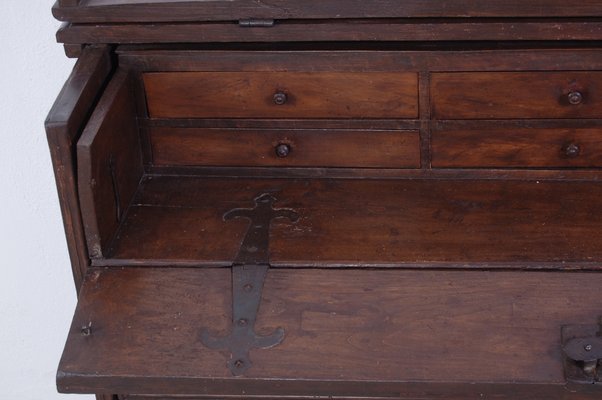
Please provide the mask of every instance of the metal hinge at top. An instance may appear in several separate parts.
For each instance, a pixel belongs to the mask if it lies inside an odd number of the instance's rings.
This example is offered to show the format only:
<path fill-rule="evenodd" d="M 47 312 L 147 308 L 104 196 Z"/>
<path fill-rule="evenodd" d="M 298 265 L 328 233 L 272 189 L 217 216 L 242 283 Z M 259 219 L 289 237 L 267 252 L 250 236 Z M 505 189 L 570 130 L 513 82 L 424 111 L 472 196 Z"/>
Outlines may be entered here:
<path fill-rule="evenodd" d="M 275 23 L 276 22 L 272 19 L 256 19 L 250 18 L 252 19 L 247 19 L 239 20 L 238 23 L 240 27 L 273 27 Z"/>

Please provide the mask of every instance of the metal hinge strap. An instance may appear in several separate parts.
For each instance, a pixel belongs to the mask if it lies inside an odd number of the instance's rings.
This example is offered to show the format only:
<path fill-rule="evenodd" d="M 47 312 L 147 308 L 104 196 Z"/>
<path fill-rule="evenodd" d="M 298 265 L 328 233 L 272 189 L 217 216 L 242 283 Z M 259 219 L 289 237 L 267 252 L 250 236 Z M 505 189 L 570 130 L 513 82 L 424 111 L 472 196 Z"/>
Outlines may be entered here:
<path fill-rule="evenodd" d="M 271 335 L 261 336 L 256 333 L 254 328 L 262 297 L 262 291 L 266 275 L 269 268 L 269 232 L 272 219 L 285 218 L 293 222 L 298 219 L 297 213 L 289 209 L 275 209 L 271 206 L 276 200 L 271 194 L 263 194 L 255 198 L 255 209 L 245 209 L 237 208 L 229 211 L 223 216 L 224 220 L 229 220 L 235 218 L 249 218 L 250 223 L 235 260 L 232 266 L 232 327 L 229 334 L 224 337 L 214 337 L 208 330 L 203 329 L 200 337 L 203 344 L 207 347 L 213 349 L 227 350 L 232 354 L 227 364 L 233 375 L 242 375 L 251 365 L 249 350 L 257 348 L 264 349 L 278 345 L 284 338 L 284 328 L 277 328 Z"/>
<path fill-rule="evenodd" d="M 276 22 L 272 19 L 246 19 L 242 20 L 239 20 L 238 23 L 240 27 L 273 27 L 275 23 Z"/>

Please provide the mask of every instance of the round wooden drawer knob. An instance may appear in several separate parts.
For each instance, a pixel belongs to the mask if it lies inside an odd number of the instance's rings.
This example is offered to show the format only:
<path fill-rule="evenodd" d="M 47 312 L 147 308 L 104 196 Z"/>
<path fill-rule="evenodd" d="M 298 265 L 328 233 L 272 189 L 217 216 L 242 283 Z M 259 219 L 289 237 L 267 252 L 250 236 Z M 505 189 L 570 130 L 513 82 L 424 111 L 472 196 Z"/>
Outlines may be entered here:
<path fill-rule="evenodd" d="M 565 153 L 567 157 L 572 158 L 579 156 L 581 150 L 579 145 L 578 145 L 574 143 L 570 143 L 565 149 Z"/>
<path fill-rule="evenodd" d="M 287 96 L 286 94 L 282 92 L 277 92 L 279 93 L 274 94 L 273 98 L 273 102 L 277 105 L 284 105 L 287 101 Z"/>
<path fill-rule="evenodd" d="M 568 94 L 568 100 L 570 104 L 574 105 L 578 105 L 582 103 L 583 101 L 583 94 L 577 91 L 573 91 Z"/>
<path fill-rule="evenodd" d="M 281 158 L 285 158 L 289 155 L 291 151 L 291 147 L 287 144 L 283 143 L 279 144 L 275 147 L 275 149 L 276 155 Z"/>

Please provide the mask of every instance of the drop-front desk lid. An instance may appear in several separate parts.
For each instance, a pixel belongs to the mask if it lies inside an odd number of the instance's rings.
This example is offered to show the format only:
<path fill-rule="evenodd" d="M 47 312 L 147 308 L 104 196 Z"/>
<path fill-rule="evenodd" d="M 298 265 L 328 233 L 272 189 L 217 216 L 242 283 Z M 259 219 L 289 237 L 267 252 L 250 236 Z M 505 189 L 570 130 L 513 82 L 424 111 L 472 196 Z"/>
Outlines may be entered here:
<path fill-rule="evenodd" d="M 114 393 L 227 397 L 271 397 L 448 398 L 596 399 L 602 392 L 596 375 L 602 351 L 598 321 L 602 308 L 602 275 L 597 262 L 602 258 L 599 232 L 602 183 L 597 182 L 425 180 L 207 178 L 178 176 L 148 176 L 142 183 L 106 259 L 97 259 L 86 276 L 58 374 L 58 387 L 63 392 Z"/>
<path fill-rule="evenodd" d="M 368 18 L 491 17 L 591 17 L 600 15 L 601 7 L 598 0 L 539 0 L 535 1 L 477 0 L 283 0 L 267 1 L 245 0 L 191 0 L 187 1 L 175 0 L 59 0 L 53 10 L 56 17 L 63 21 L 93 23 L 120 22 L 213 21 L 229 21 L 250 18 L 291 19 L 335 19 Z"/>
<path fill-rule="evenodd" d="M 209 348 L 203 340 L 206 331 L 211 337 L 226 338 L 232 333 L 230 269 L 220 268 L 130 268 L 92 269 L 86 278 L 57 377 L 60 392 L 111 393 L 193 394 L 217 398 L 230 396 L 359 397 L 417 399 L 452 398 L 565 399 L 596 399 L 602 394 L 600 385 L 567 382 L 567 376 L 582 376 L 578 366 L 567 367 L 562 345 L 564 331 L 583 321 L 593 321 L 592 326 L 576 326 L 575 337 L 595 338 L 595 317 L 602 308 L 602 275 L 554 273 L 441 271 L 272 269 L 268 272 L 255 328 L 258 335 L 272 335 L 281 327 L 284 340 L 270 348 L 251 349 L 249 369 L 237 376 L 230 371 L 231 353 L 228 348 Z"/>

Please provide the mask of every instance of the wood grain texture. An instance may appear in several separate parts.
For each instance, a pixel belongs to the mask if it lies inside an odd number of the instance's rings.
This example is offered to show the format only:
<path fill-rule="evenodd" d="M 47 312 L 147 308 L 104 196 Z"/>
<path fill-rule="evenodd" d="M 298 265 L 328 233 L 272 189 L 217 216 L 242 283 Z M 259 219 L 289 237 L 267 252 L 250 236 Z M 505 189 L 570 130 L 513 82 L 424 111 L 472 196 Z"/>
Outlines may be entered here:
<path fill-rule="evenodd" d="M 428 400 L 461 400 L 472 399 L 477 400 L 481 397 L 488 396 L 494 396 L 500 399 L 513 398 L 506 395 L 511 391 L 515 396 L 537 399 L 544 395 L 546 399 L 558 399 L 559 391 L 554 386 L 536 385 L 529 385 L 515 386 L 512 390 L 510 385 L 473 385 L 471 392 L 467 393 L 465 384 L 431 384 L 431 390 L 424 383 L 405 383 L 401 385 L 393 385 L 400 388 L 401 396 L 394 395 L 390 397 L 409 400 L 424 399 L 424 394 L 428 395 Z M 208 400 L 208 396 L 180 395 L 126 395 L 118 398 L 118 400 Z M 374 400 L 381 399 L 384 397 L 354 396 L 337 396 L 336 400 Z M 574 400 L 585 400 L 591 398 L 593 394 L 571 393 L 567 399 Z M 298 400 L 315 400 L 316 396 L 297 396 L 288 398 Z M 275 396 L 261 396 L 261 400 L 276 400 L 282 398 Z M 390 393 L 394 393 L 396 389 L 392 389 Z M 386 386 L 382 382 L 380 386 Z M 477 390 L 481 393 L 476 394 Z M 506 388 L 506 394 L 503 393 Z"/>
<path fill-rule="evenodd" d="M 325 168 L 291 167 L 280 168 L 264 167 L 209 167 L 195 166 L 173 167 L 147 166 L 147 179 L 155 176 L 174 175 L 183 177 L 200 176 L 208 178 L 240 178 L 263 179 L 288 178 L 299 179 L 370 179 L 390 180 L 399 179 L 442 180 L 473 180 L 552 181 L 598 182 L 602 181 L 602 170 L 598 169 L 523 169 L 511 168 L 507 169 L 495 168 L 446 168 L 424 169 L 385 169 L 363 168 Z"/>
<path fill-rule="evenodd" d="M 229 72 L 183 72 L 179 73 L 145 73 L 144 78 L 149 114 L 152 118 L 200 118 L 213 117 L 236 118 L 246 117 L 259 118 L 271 117 L 282 118 L 290 117 L 319 118 L 416 118 L 418 114 L 418 87 L 417 74 L 409 72 L 391 73 L 313 73 L 257 72 L 251 73 Z M 276 93 L 284 93 L 287 99 L 285 104 L 278 105 L 273 102 Z"/>
<path fill-rule="evenodd" d="M 544 129 L 522 128 L 515 129 L 497 128 L 486 128 L 479 130 L 439 130 L 433 133 L 432 145 L 433 159 L 433 167 L 439 168 L 476 167 L 531 168 L 584 167 L 597 168 L 602 167 L 602 132 L 601 128 L 593 129 Z M 568 154 L 570 146 L 577 146 L 578 154 L 573 156 Z"/>
<path fill-rule="evenodd" d="M 115 392 L 228 396 L 340 396 L 416 398 L 416 384 L 435 393 L 447 384 L 463 390 L 466 398 L 477 398 L 483 389 L 492 397 L 505 399 L 535 388 L 550 399 L 597 398 L 601 389 L 588 384 L 573 389 L 573 394 L 565 389 L 559 338 L 562 324 L 594 323 L 602 308 L 602 298 L 598 296 L 602 281 L 602 275 L 577 273 L 498 272 L 388 271 L 270 270 L 265 284 L 257 324 L 258 332 L 267 332 L 279 325 L 286 329 L 285 341 L 274 348 L 251 351 L 253 366 L 243 377 L 233 378 L 226 367 L 227 354 L 206 348 L 199 339 L 201 328 L 208 327 L 217 334 L 227 334 L 230 322 L 230 269 L 162 269 L 118 268 L 92 270 L 84 286 L 59 370 L 58 385 L 62 392 Z M 516 391 L 495 394 L 496 385 L 512 385 Z M 80 327 L 91 323 L 91 336 L 81 336 Z"/>
<path fill-rule="evenodd" d="M 202 165 L 225 166 L 263 166 L 282 167 L 301 166 L 324 167 L 411 168 L 420 168 L 420 152 L 418 132 L 414 131 L 322 130 L 246 130 L 155 128 L 150 130 L 150 138 L 152 145 L 153 161 L 155 165 Z M 276 148 L 285 145 L 289 152 L 285 157 L 277 155 Z"/>
<path fill-rule="evenodd" d="M 48 142 L 52 159 L 67 242 L 76 289 L 79 290 L 86 269 L 90 263 L 84 235 L 83 223 L 81 217 L 76 182 L 76 161 L 74 155 L 75 144 L 81 135 L 84 126 L 110 74 L 112 66 L 107 46 L 97 46 L 85 48 L 49 113 L 45 123 Z"/>
<path fill-rule="evenodd" d="M 82 210 L 82 215 L 90 257 L 97 258 L 102 257 L 104 250 L 108 247 L 137 188 L 143 172 L 141 155 L 131 77 L 125 71 L 119 71 L 111 82 L 90 119 L 77 145 L 78 179 L 79 196 Z"/>
<path fill-rule="evenodd" d="M 248 18 L 297 19 L 365 18 L 460 17 L 584 17 L 599 16 L 600 6 L 598 0 L 539 0 L 526 3 L 515 0 L 490 0 L 486 1 L 472 0 L 446 0 L 444 7 L 439 0 L 331 0 L 327 1 L 313 0 L 300 1 L 288 0 L 273 0 L 265 4 L 250 0 L 211 1 L 153 0 L 87 0 L 78 7 L 53 7 L 53 13 L 56 18 L 65 21 L 93 23 L 114 22 L 202 21 L 238 20 Z"/>
<path fill-rule="evenodd" d="M 599 118 L 602 114 L 602 72 L 586 71 L 569 71 L 565 72 L 523 72 L 501 73 L 433 73 L 431 81 L 432 114 L 435 119 L 552 118 Z M 568 96 L 572 92 L 582 93 L 583 99 L 582 104 L 574 105 L 569 103 Z"/>
<path fill-rule="evenodd" d="M 58 42 L 71 44 L 86 43 L 195 43 L 262 42 L 266 43 L 279 42 L 384 41 L 470 41 L 475 39 L 493 41 L 576 40 L 589 41 L 602 39 L 602 23 L 591 21 L 580 22 L 536 21 L 521 22 L 515 20 L 507 22 L 468 22 L 464 21 L 428 23 L 400 22 L 372 22 L 367 19 L 341 22 L 319 23 L 304 22 L 286 23 L 279 22 L 270 28 L 239 28 L 230 23 L 188 23 L 138 24 L 70 24 L 61 28 L 57 34 Z"/>
<path fill-rule="evenodd" d="M 296 224 L 278 223 L 271 228 L 271 261 L 274 266 L 386 266 L 493 268 L 599 268 L 598 261 L 602 259 L 602 239 L 598 233 L 602 217 L 598 211 L 602 204 L 602 185 L 592 182 L 432 180 L 290 179 L 214 178 L 155 176 L 146 180 L 124 222 L 108 260 L 97 260 L 115 265 L 126 263 L 164 265 L 231 265 L 248 224 L 242 220 L 223 222 L 222 215 L 232 208 L 252 206 L 252 199 L 259 194 L 270 191 L 279 199 L 275 206 L 296 209 L 302 216 Z"/>
<path fill-rule="evenodd" d="M 64 47 L 65 55 L 69 58 L 78 58 L 82 55 L 82 51 L 85 46 L 81 44 L 64 44 L 63 47 Z"/>
<path fill-rule="evenodd" d="M 498 71 L 502 72 L 531 70 L 544 71 L 602 70 L 602 55 L 599 48 L 582 45 L 568 50 L 561 43 L 542 42 L 535 48 L 497 43 L 493 45 L 480 43 L 474 44 L 463 42 L 455 45 L 449 44 L 412 47 L 408 44 L 379 44 L 375 47 L 365 46 L 339 46 L 330 43 L 325 46 L 315 44 L 296 47 L 292 44 L 245 48 L 240 46 L 220 47 L 208 50 L 162 45 L 130 46 L 120 46 L 116 49 L 120 59 L 120 65 L 146 72 L 193 72 L 198 71 L 261 72 L 391 72 L 428 70 L 434 72 L 467 71 Z"/>

